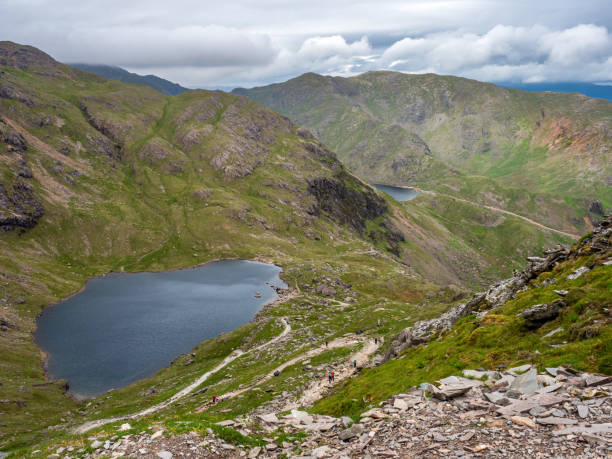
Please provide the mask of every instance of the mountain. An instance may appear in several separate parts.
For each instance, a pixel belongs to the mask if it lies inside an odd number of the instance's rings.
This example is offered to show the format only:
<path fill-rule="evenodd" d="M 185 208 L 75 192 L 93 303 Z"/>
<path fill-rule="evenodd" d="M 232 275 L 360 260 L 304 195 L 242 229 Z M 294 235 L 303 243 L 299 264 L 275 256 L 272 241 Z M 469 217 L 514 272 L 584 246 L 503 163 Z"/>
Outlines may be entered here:
<path fill-rule="evenodd" d="M 119 67 L 106 65 L 101 65 L 77 63 L 71 63 L 70 66 L 80 70 L 92 73 L 108 79 L 115 80 L 138 85 L 151 87 L 161 93 L 167 95 L 176 95 L 181 94 L 189 90 L 189 89 L 154 75 L 141 75 L 127 71 Z"/>
<path fill-rule="evenodd" d="M 543 92 L 545 91 L 563 93 L 579 93 L 589 97 L 605 99 L 612 102 L 612 84 L 598 84 L 578 82 L 536 83 L 520 83 L 502 82 L 497 84 L 503 87 L 520 89 L 528 91 Z"/>
<path fill-rule="evenodd" d="M 0 448 L 33 445 L 60 432 L 48 427 L 68 423 L 72 428 L 82 421 L 116 412 L 128 412 L 150 402 L 139 394 L 153 382 L 160 388 L 156 401 L 170 395 L 218 357 L 221 362 L 233 349 L 215 339 L 205 342 L 193 352 L 204 359 L 192 367 L 170 366 L 153 378 L 98 398 L 107 409 L 65 397 L 66 382 L 47 382 L 32 334 L 42 308 L 78 292 L 89 278 L 113 272 L 156 271 L 189 267 L 225 257 L 271 261 L 283 267 L 283 277 L 292 288 L 293 297 L 275 308 L 262 312 L 258 322 L 234 330 L 229 341 L 234 347 L 276 330 L 277 313 L 308 325 L 290 341 L 282 341 L 269 364 L 286 359 L 305 336 L 329 336 L 374 327 L 390 314 L 427 317 L 447 308 L 470 288 L 513 268 L 515 261 L 506 262 L 501 254 L 482 253 L 421 209 L 411 212 L 347 171 L 326 146 L 305 129 L 248 98 L 219 91 L 196 90 L 169 97 L 150 88 L 105 79 L 60 63 L 36 48 L 0 41 L 0 282 L 4 296 L 0 313 L 0 415 Z M 494 229 L 517 234 L 536 245 L 557 242 L 564 238 L 541 231 L 515 217 L 494 219 Z M 480 210 L 468 224 L 487 228 L 487 211 Z M 331 285 L 334 298 L 326 298 L 317 290 Z M 381 333 L 401 327 L 401 321 L 380 328 Z M 246 372 L 244 378 L 261 375 Z"/>
<path fill-rule="evenodd" d="M 333 370 L 343 387 L 354 381 L 355 361 L 365 367 L 381 361 L 394 338 L 412 324 L 429 321 L 465 302 L 486 281 L 512 271 L 529 249 L 568 241 L 568 237 L 537 226 L 521 218 L 492 210 L 441 192 L 423 194 L 416 199 L 428 204 L 400 204 L 350 173 L 331 150 L 306 129 L 246 97 L 215 91 L 196 90 L 169 97 L 149 88 L 106 79 L 59 63 L 37 48 L 0 41 L 0 365 L 0 452 L 17 457 L 75 455 L 108 456 L 109 449 L 122 455 L 128 439 L 155 430 L 139 448 L 167 435 L 170 443 L 187 435 L 204 453 L 215 457 L 270 444 L 269 436 L 279 445 L 305 442 L 303 434 L 292 436 L 273 426 L 239 428 L 227 420 L 310 405 L 329 392 L 324 375 Z M 252 322 L 205 341 L 149 378 L 88 400 L 75 400 L 65 395 L 69 381 L 48 381 L 33 334 L 40 311 L 82 290 L 87 280 L 113 272 L 159 271 L 190 267 L 225 258 L 255 259 L 279 265 L 288 288 L 275 303 L 263 308 Z M 578 298 L 588 301 L 609 297 L 609 289 L 601 290 L 599 259 L 587 258 L 598 266 L 575 284 L 558 284 L 572 288 L 572 318 L 580 315 Z M 583 323 L 601 319 L 586 305 Z M 207 437 L 223 441 L 223 450 L 209 449 Z M 385 376 L 395 360 L 384 363 Z"/>
<path fill-rule="evenodd" d="M 589 229 L 605 209 L 612 208 L 612 103 L 599 99 L 592 99 L 579 94 L 537 93 L 505 88 L 462 78 L 433 75 L 411 75 L 380 70 L 348 78 L 323 76 L 309 73 L 283 83 L 250 89 L 236 89 L 233 93 L 246 95 L 308 128 L 335 151 L 349 170 L 370 182 L 397 185 L 412 185 L 519 214 L 554 228 L 576 234 Z"/>

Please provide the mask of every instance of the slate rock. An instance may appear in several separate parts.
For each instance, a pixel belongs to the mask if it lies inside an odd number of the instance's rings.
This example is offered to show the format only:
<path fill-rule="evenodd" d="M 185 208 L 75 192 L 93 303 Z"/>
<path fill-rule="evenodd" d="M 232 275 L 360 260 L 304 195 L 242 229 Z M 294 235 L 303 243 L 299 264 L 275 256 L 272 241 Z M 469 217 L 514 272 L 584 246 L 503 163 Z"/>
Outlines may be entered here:
<path fill-rule="evenodd" d="M 361 434 L 364 430 L 362 425 L 360 424 L 353 424 L 352 426 L 346 429 L 341 431 L 338 436 L 340 440 L 345 441 L 355 437 Z"/>
<path fill-rule="evenodd" d="M 167 451 L 164 450 L 157 453 L 157 457 L 158 457 L 162 459 L 172 459 L 173 455 L 171 452 Z"/>
<path fill-rule="evenodd" d="M 525 373 L 517 377 L 510 386 L 510 390 L 518 391 L 522 394 L 527 395 L 534 393 L 541 388 L 537 381 L 537 377 L 538 375 L 536 370 L 537 369 L 533 368 Z"/>
<path fill-rule="evenodd" d="M 587 418 L 589 413 L 589 409 L 588 406 L 584 405 L 578 405 L 577 408 L 578 414 L 580 418 Z"/>
<path fill-rule="evenodd" d="M 576 420 L 568 418 L 562 417 L 551 416 L 544 418 L 537 418 L 537 423 L 541 424 L 554 425 L 573 425 L 579 423 Z"/>
<path fill-rule="evenodd" d="M 516 315 L 525 320 L 525 325 L 527 328 L 534 329 L 539 327 L 547 322 L 555 319 L 559 314 L 562 308 L 566 306 L 566 304 L 562 299 L 558 299 L 546 304 L 538 304 L 526 309 Z"/>

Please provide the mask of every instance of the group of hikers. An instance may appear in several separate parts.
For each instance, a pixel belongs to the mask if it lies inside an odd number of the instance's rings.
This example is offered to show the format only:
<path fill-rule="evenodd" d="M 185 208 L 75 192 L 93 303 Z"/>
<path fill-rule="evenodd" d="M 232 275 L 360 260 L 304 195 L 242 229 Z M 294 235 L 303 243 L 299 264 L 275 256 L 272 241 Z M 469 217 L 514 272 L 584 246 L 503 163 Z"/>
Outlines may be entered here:
<path fill-rule="evenodd" d="M 328 375 L 328 381 L 330 384 L 334 382 L 335 382 L 335 373 L 334 371 L 330 371 Z M 212 404 L 216 404 L 217 402 L 225 400 L 226 399 L 220 400 L 218 396 L 213 395 L 212 398 Z M 357 369 L 357 361 L 355 358 L 352 363 L 353 363 L 353 368 Z M 275 371 L 273 376 L 278 376 L 280 375 L 280 371 Z M 375 344 L 378 344 L 378 339 L 376 336 L 374 339 Z M 326 348 L 329 346 L 329 342 L 325 340 L 325 344 Z"/>

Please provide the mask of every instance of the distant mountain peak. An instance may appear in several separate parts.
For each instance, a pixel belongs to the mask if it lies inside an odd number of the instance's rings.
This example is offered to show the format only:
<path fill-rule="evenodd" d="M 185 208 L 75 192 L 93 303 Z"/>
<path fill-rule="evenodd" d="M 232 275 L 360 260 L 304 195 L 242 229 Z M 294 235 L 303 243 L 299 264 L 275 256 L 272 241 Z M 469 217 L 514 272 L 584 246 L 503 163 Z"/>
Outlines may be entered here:
<path fill-rule="evenodd" d="M 116 66 L 97 64 L 71 63 L 70 66 L 80 70 L 96 74 L 105 78 L 143 86 L 148 86 L 165 95 L 177 95 L 188 91 L 189 89 L 154 75 L 141 75 L 130 72 L 120 67 Z"/>
<path fill-rule="evenodd" d="M 25 70 L 35 67 L 41 67 L 50 70 L 49 74 L 52 76 L 66 76 L 65 68 L 50 56 L 42 51 L 32 46 L 27 45 L 23 45 L 8 41 L 0 41 L 0 66 L 10 66 Z"/>

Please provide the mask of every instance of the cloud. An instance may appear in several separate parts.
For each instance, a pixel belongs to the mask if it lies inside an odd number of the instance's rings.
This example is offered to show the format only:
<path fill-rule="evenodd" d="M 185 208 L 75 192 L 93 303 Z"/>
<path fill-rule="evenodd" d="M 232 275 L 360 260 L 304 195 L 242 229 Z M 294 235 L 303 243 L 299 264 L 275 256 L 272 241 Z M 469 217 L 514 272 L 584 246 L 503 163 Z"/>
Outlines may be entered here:
<path fill-rule="evenodd" d="M 379 61 L 380 67 L 410 72 L 421 73 L 425 71 L 465 76 L 492 81 L 507 81 L 511 80 L 534 81 L 548 80 L 552 81 L 598 79 L 610 71 L 610 57 L 612 53 L 612 40 L 606 27 L 589 24 L 583 24 L 562 30 L 551 30 L 543 26 L 519 27 L 497 25 L 483 34 L 451 32 L 431 34 L 421 38 L 408 37 L 398 41 L 384 51 Z"/>
<path fill-rule="evenodd" d="M 2 38 L 39 47 L 61 61 L 118 65 L 139 73 L 153 73 L 191 87 L 250 86 L 282 81 L 308 71 L 347 76 L 370 70 L 388 69 L 414 73 L 430 72 L 457 75 L 491 81 L 560 81 L 564 80 L 593 81 L 610 79 L 612 9 L 608 0 L 435 0 L 297 0 L 289 2 L 278 0 L 234 0 L 220 3 L 200 0 L 88 0 L 0 0 L 0 27 Z"/>
<path fill-rule="evenodd" d="M 348 44 L 342 36 L 337 35 L 323 37 L 319 36 L 310 38 L 304 41 L 297 54 L 299 58 L 304 58 L 313 61 L 318 61 L 336 57 L 340 57 L 344 58 L 359 55 L 364 55 L 371 52 L 371 48 L 366 36 L 364 36 L 358 41 Z"/>
<path fill-rule="evenodd" d="M 86 30 L 80 29 L 74 31 L 67 36 L 66 50 L 62 53 L 66 61 L 84 61 L 88 63 L 109 63 L 137 68 L 154 67 L 225 67 L 261 65 L 272 63 L 278 52 L 273 45 L 270 37 L 262 34 L 244 32 L 237 29 L 214 25 L 207 26 L 184 26 L 166 30 L 152 27 L 139 27 L 137 31 L 130 27 L 99 28 Z M 85 58 L 82 52 L 83 48 L 88 50 Z"/>

